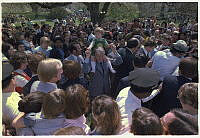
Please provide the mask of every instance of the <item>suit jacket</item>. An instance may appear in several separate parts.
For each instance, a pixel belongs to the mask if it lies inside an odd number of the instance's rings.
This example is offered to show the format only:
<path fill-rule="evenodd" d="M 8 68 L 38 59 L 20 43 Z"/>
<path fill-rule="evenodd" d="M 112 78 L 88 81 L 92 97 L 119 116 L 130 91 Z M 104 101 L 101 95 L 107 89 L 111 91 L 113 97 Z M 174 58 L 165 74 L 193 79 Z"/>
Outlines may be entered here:
<path fill-rule="evenodd" d="M 152 110 L 160 117 L 161 117 L 167 113 L 172 109 L 177 108 L 181 108 L 181 105 L 179 99 L 177 97 L 179 88 L 184 84 L 186 83 L 190 83 L 191 81 L 191 80 L 182 76 L 173 76 L 171 75 L 164 78 L 161 92 L 155 97 L 154 98 L 152 104 L 151 110 Z"/>
<path fill-rule="evenodd" d="M 65 59 L 64 58 L 65 54 L 63 50 L 64 49 L 53 48 L 50 52 L 49 58 L 53 58 L 61 60 Z"/>
<path fill-rule="evenodd" d="M 120 48 L 118 51 L 118 52 L 122 58 L 123 62 L 123 63 L 116 68 L 117 74 L 116 72 L 116 77 L 120 79 L 129 75 L 129 72 L 133 70 L 134 69 L 133 65 L 134 55 L 128 48 Z"/>
<path fill-rule="evenodd" d="M 144 48 L 140 48 L 137 53 L 143 54 L 144 55 L 146 60 L 149 61 L 150 59 L 151 58 L 147 55 L 146 54 L 144 50 Z"/>
<path fill-rule="evenodd" d="M 76 84 L 80 84 L 86 88 L 87 90 L 88 88 L 88 81 L 84 78 L 77 78 L 74 80 L 68 80 L 62 84 L 58 84 L 58 88 L 65 90 L 66 90 L 66 88 L 72 85 Z"/>
<path fill-rule="evenodd" d="M 22 92 L 24 95 L 25 96 L 29 94 L 31 89 L 31 87 L 34 82 L 39 80 L 38 75 L 34 76 L 33 76 L 29 82 L 24 86 Z"/>

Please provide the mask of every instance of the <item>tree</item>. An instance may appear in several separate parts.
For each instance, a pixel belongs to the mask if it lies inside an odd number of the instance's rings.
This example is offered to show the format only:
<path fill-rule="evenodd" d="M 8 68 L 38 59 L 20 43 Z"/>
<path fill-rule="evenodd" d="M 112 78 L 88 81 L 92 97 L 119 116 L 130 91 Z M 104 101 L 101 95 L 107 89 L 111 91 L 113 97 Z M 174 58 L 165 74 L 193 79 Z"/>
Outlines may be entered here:
<path fill-rule="evenodd" d="M 41 3 L 35 2 L 37 3 L 33 3 L 41 7 L 42 8 L 52 9 L 53 8 L 66 6 L 72 3 L 72 2 L 58 3 L 59 2 L 55 3 L 51 3 L 47 2 Z M 31 4 L 31 3 L 30 2 L 30 4 Z"/>
<path fill-rule="evenodd" d="M 96 23 L 100 24 L 106 16 L 107 13 L 110 5 L 112 3 L 108 2 L 102 3 L 97 2 L 94 2 L 90 3 L 84 3 L 82 4 L 86 5 L 88 11 L 90 12 L 91 20 L 94 24 L 98 24 Z M 102 9 L 100 8 L 101 4 L 103 4 Z"/>
<path fill-rule="evenodd" d="M 31 3 L 29 4 L 32 9 L 32 12 L 35 13 L 35 18 L 39 17 L 38 16 L 38 9 L 39 9 L 38 5 L 34 3 Z"/>

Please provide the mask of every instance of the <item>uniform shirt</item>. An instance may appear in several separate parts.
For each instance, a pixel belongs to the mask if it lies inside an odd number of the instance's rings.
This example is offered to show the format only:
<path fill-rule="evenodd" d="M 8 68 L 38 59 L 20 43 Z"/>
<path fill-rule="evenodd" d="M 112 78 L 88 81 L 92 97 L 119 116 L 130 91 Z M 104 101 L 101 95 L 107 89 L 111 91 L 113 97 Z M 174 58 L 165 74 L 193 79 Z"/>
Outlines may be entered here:
<path fill-rule="evenodd" d="M 56 88 L 57 90 L 57 85 L 55 83 L 45 82 L 40 81 L 36 81 L 32 84 L 30 92 L 38 92 L 36 91 L 47 93 L 55 90 Z"/>
<path fill-rule="evenodd" d="M 48 48 L 46 49 L 44 49 L 40 46 L 39 46 L 35 48 L 33 52 L 34 53 L 39 52 L 43 52 L 41 53 L 45 54 L 48 58 L 50 54 L 50 52 L 52 49 L 52 48 L 48 46 Z"/>
<path fill-rule="evenodd" d="M 160 77 L 162 81 L 163 79 L 163 78 L 167 76 L 172 74 L 175 71 L 179 64 L 180 60 L 181 59 L 177 57 L 172 54 L 169 50 L 170 49 L 165 49 L 167 50 L 159 51 L 152 57 L 152 59 L 153 63 L 151 68 L 159 72 L 160 73 Z"/>
<path fill-rule="evenodd" d="M 19 94 L 16 92 L 5 92 L 7 93 L 2 93 L 2 119 L 3 123 L 10 125 L 16 116 L 20 113 L 18 109 L 18 103 L 21 99 Z"/>
<path fill-rule="evenodd" d="M 130 90 L 130 87 L 125 87 L 127 88 L 122 89 L 117 97 L 116 101 L 119 107 L 121 114 L 121 116 L 122 128 L 120 133 L 122 134 L 126 133 L 130 131 L 130 127 L 132 123 L 132 113 L 137 109 L 142 107 L 142 105 L 141 101 L 144 102 L 146 102 L 150 100 L 155 97 L 158 93 L 158 90 L 154 90 L 150 96 L 146 98 L 142 99 L 140 99 L 133 94 Z"/>

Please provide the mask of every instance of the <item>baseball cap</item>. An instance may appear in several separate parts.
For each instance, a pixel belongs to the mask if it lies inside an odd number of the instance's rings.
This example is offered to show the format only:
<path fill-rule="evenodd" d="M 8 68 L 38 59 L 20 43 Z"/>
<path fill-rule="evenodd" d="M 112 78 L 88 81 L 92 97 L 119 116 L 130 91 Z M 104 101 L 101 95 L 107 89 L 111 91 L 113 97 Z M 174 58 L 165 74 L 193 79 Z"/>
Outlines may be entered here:
<path fill-rule="evenodd" d="M 135 85 L 139 87 L 145 87 L 143 88 L 152 87 L 158 85 L 158 84 L 160 80 L 160 74 L 156 71 L 150 68 L 138 68 L 133 71 L 129 73 L 128 79 L 132 85 Z"/>
<path fill-rule="evenodd" d="M 184 40 L 178 40 L 177 42 L 172 44 L 172 48 L 179 52 L 183 53 L 187 52 L 189 48 Z"/>

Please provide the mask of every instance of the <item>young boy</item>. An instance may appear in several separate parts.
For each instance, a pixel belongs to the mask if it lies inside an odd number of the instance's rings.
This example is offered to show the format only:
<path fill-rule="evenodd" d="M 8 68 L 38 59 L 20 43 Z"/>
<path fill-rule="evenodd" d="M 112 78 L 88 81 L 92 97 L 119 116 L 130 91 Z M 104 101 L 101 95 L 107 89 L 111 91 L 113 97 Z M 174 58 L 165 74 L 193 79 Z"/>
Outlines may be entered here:
<path fill-rule="evenodd" d="M 106 53 L 109 47 L 109 45 L 107 41 L 103 38 L 102 37 L 103 32 L 104 34 L 104 30 L 102 29 L 103 28 L 97 27 L 94 32 L 95 33 L 95 37 L 96 37 L 92 42 L 88 48 L 90 51 L 91 49 L 91 65 L 92 69 L 91 72 L 94 73 L 95 73 L 96 67 L 96 62 L 94 57 L 95 55 L 95 50 L 99 47 L 105 48 L 103 49 L 106 51 Z M 107 61 L 110 71 L 113 73 L 115 73 L 115 71 L 112 67 L 111 62 L 109 60 Z M 107 57 L 105 56 L 104 58 L 106 59 Z"/>

